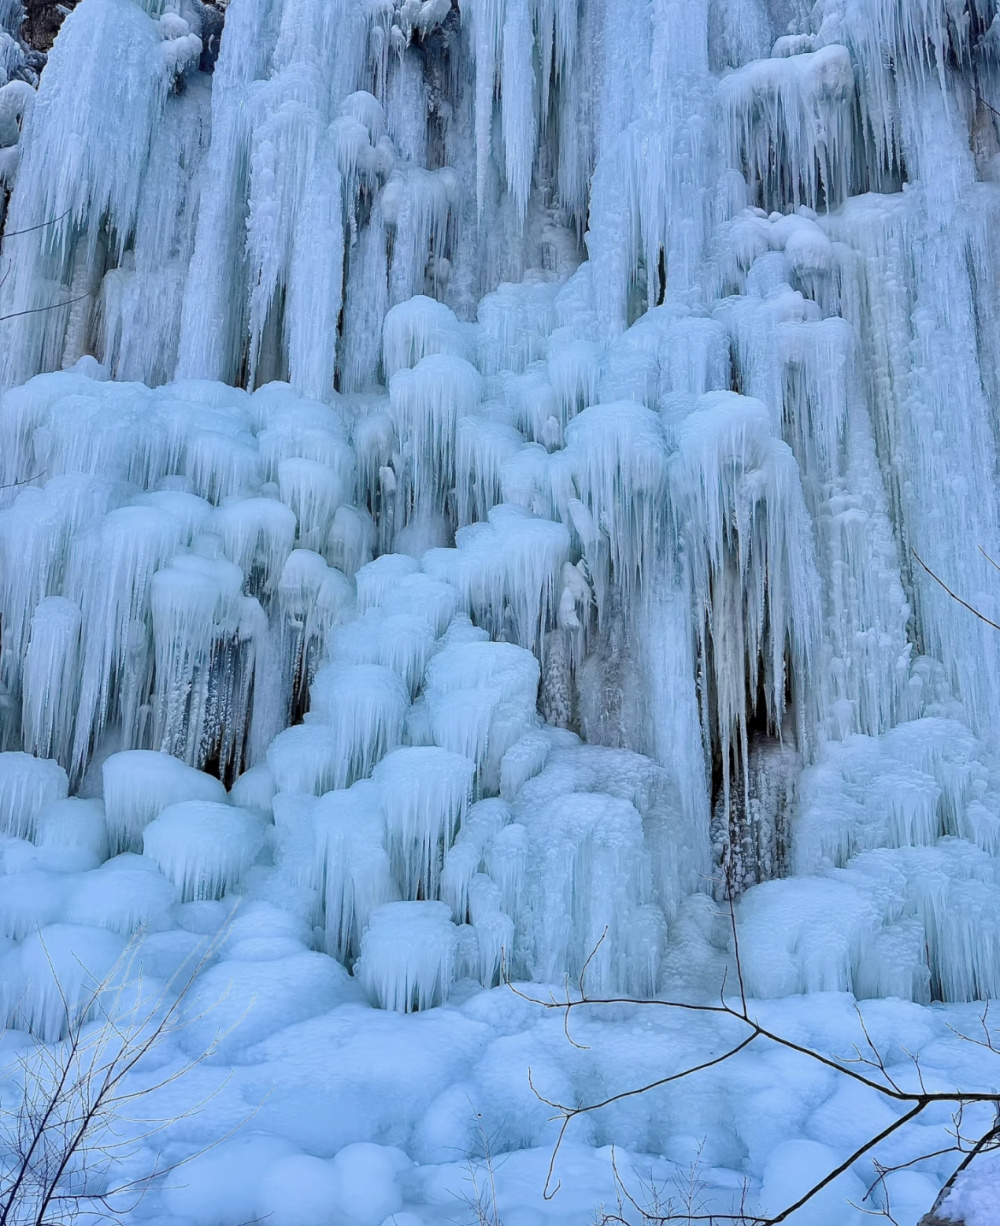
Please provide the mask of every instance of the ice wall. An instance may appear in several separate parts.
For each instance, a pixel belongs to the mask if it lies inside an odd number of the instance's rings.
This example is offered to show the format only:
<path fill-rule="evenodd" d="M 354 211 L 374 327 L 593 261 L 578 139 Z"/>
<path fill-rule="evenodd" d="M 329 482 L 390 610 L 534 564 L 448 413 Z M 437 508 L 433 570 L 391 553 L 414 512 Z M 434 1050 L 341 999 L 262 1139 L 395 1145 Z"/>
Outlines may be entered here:
<path fill-rule="evenodd" d="M 994 929 L 974 920 L 997 903 L 1000 634 L 949 597 L 926 568 L 997 621 L 996 383 L 998 90 L 993 3 L 736 3 L 731 0 L 405 0 L 230 0 L 217 61 L 203 45 L 219 18 L 196 0 L 84 0 L 66 20 L 36 91 L 12 61 L 0 93 L 1 172 L 12 188 L 2 249 L 0 460 L 0 825 L 38 874 L 71 873 L 76 889 L 138 852 L 180 901 L 244 894 L 294 913 L 384 1007 L 421 1008 L 442 1000 L 456 978 L 576 976 L 607 929 L 588 973 L 608 988 L 652 992 L 677 908 L 694 891 L 741 896 L 752 990 L 777 995 L 816 986 L 924 999 L 993 993 Z M 68 824 L 45 815 L 70 792 L 104 808 L 105 833 L 55 848 Z M 79 923 L 55 903 L 37 923 Z"/>

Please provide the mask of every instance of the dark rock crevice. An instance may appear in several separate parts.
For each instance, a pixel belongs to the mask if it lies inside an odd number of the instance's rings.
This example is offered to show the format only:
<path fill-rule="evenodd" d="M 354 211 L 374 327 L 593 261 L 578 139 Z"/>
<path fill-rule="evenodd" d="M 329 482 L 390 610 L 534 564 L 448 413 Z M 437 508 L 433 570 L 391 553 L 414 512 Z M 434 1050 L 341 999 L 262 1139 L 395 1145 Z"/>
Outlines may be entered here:
<path fill-rule="evenodd" d="M 51 48 L 64 19 L 78 4 L 80 0 L 23 0 L 23 18 L 19 32 L 21 41 L 30 51 L 44 56 Z M 202 71 L 212 72 L 218 53 L 227 0 L 204 0 L 201 36 L 204 46 L 200 67 Z M 42 58 L 39 69 L 45 64 Z"/>
<path fill-rule="evenodd" d="M 64 18 L 77 4 L 79 0 L 23 0 L 24 17 L 20 29 L 21 39 L 32 51 L 46 53 L 50 50 Z"/>

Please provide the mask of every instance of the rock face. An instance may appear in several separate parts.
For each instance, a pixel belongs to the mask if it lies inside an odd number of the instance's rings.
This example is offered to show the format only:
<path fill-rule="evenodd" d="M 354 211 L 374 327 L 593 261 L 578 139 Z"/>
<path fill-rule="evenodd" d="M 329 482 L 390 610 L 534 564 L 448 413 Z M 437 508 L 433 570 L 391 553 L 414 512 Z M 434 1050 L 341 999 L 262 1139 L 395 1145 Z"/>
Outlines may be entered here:
<path fill-rule="evenodd" d="M 65 17 L 77 4 L 79 0 L 24 0 L 25 17 L 21 27 L 21 37 L 30 48 L 36 51 L 47 52 L 51 47 Z"/>
<path fill-rule="evenodd" d="M 50 50 L 65 17 L 78 4 L 80 0 L 23 0 L 24 18 L 20 28 L 20 36 L 25 45 L 33 51 L 46 53 Z M 217 56 L 225 12 L 229 0 L 207 0 L 203 6 L 205 27 L 202 32 L 205 49 L 203 61 L 200 65 L 202 71 L 211 71 Z"/>

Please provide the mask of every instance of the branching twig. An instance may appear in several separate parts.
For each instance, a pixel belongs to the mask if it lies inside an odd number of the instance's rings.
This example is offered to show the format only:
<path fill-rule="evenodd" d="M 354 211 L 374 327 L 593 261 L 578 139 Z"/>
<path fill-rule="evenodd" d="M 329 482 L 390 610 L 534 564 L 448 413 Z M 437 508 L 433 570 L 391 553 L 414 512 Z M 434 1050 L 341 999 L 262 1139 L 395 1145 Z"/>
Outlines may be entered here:
<path fill-rule="evenodd" d="M 868 1199 L 890 1171 L 957 1150 L 965 1156 L 946 1187 L 983 1151 L 1000 1145 L 1000 1096 L 996 1090 L 928 1090 L 917 1055 L 906 1052 L 915 1070 L 917 1088 L 908 1090 L 891 1074 L 858 1008 L 858 1017 L 868 1054 L 855 1044 L 855 1060 L 838 1059 L 796 1042 L 762 1024 L 750 1011 L 742 971 L 735 910 L 730 899 L 729 912 L 740 997 L 736 1007 L 722 994 L 719 1004 L 618 996 L 597 997 L 588 995 L 582 974 L 578 995 L 558 999 L 551 991 L 547 999 L 533 996 L 511 982 L 502 969 L 502 980 L 516 996 L 546 1010 L 561 1010 L 567 1035 L 569 1014 L 576 1008 L 626 1005 L 705 1013 L 727 1018 L 749 1030 L 748 1034 L 716 1056 L 593 1102 L 569 1104 L 547 1097 L 537 1089 L 529 1068 L 529 1085 L 538 1100 L 556 1113 L 552 1118 L 561 1122 L 548 1167 L 542 1195 L 551 1200 L 561 1188 L 554 1172 L 569 1126 L 575 1118 L 680 1081 L 723 1064 L 760 1039 L 794 1052 L 854 1081 L 905 1108 L 891 1123 L 865 1141 L 847 1158 L 810 1187 L 795 1202 L 776 1214 L 755 1216 L 746 1212 L 746 1190 L 738 1213 L 693 1213 L 690 1205 L 685 1212 L 655 1212 L 638 1205 L 614 1171 L 620 1202 L 618 1215 L 604 1213 L 600 1221 L 625 1226 L 623 1197 L 642 1214 L 643 1226 L 672 1222 L 745 1223 L 749 1226 L 779 1226 L 863 1158 L 933 1105 L 950 1104 L 957 1106 L 956 1144 L 890 1168 L 873 1159 L 876 1175 L 864 1199 Z M 968 1106 L 991 1103 L 997 1111 L 992 1128 L 975 1141 L 965 1141 L 961 1134 L 961 1112 Z M 999 1055 L 988 1027 L 988 1007 L 980 1018 L 985 1037 L 958 1036 Z M 892 1221 L 887 1202 L 884 1209 L 873 1212 Z M 861 1070 L 859 1065 L 872 1070 L 876 1077 Z M 583 967 L 588 966 L 597 946 Z"/>
<path fill-rule="evenodd" d="M 20 1067 L 21 1101 L 17 1109 L 5 1113 L 0 1129 L 0 1151 L 9 1157 L 0 1173 L 0 1226 L 50 1226 L 54 1218 L 63 1224 L 83 1215 L 122 1220 L 121 1198 L 138 1202 L 153 1183 L 223 1141 L 245 1124 L 245 1119 L 206 1147 L 166 1163 L 156 1159 L 147 1174 L 123 1178 L 108 1188 L 105 1178 L 166 1128 L 197 1114 L 225 1088 L 228 1078 L 193 1105 L 161 1118 L 130 1115 L 136 1103 L 178 1082 L 212 1054 L 243 1018 L 215 1036 L 205 1050 L 136 1087 L 128 1081 L 145 1059 L 176 1034 L 206 1014 L 207 1010 L 194 1017 L 180 1014 L 203 970 L 214 956 L 228 925 L 193 958 L 187 960 L 152 997 L 147 996 L 141 968 L 133 975 L 143 935 L 138 932 L 108 972 L 77 1001 L 70 999 L 43 941 L 42 946 L 60 1003 L 64 1038 L 51 1045 L 40 1044 L 15 1058 Z"/>

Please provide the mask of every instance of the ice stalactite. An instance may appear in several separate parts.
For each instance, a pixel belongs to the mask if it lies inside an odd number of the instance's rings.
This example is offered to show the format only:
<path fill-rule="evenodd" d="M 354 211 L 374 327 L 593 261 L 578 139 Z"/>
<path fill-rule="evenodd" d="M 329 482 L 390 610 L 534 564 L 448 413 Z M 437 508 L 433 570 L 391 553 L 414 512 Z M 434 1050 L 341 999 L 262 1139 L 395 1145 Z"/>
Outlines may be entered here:
<path fill-rule="evenodd" d="M 68 790 L 65 772 L 53 760 L 37 758 L 25 753 L 14 753 L 3 756 L 0 771 L 3 823 L 4 832 L 19 837 L 29 837 L 33 833 L 37 814 L 46 803 L 65 798 Z"/>
<path fill-rule="evenodd" d="M 327 951 L 346 962 L 358 956 L 361 938 L 374 908 L 388 902 L 399 901 L 399 890 L 392 873 L 386 842 L 386 821 L 377 785 L 363 779 L 348 789 L 328 793 L 314 811 L 313 825 L 320 862 Z"/>
<path fill-rule="evenodd" d="M 704 612 L 698 631 L 703 673 L 701 685 L 702 723 L 711 734 L 719 758 L 724 808 L 728 817 L 733 777 L 740 775 L 749 802 L 749 720 L 757 718 L 771 734 L 790 733 L 805 750 L 816 715 L 808 708 L 819 697 L 807 683 L 816 667 L 819 629 L 819 584 L 798 473 L 790 448 L 771 435 L 765 404 L 727 392 L 708 393 L 674 426 L 678 445 L 671 473 L 679 532 L 685 537 L 694 601 Z M 784 727 L 787 710 L 793 716 L 788 728 Z"/>
<path fill-rule="evenodd" d="M 406 1012 L 430 1007 L 444 999 L 454 980 L 457 957 L 458 933 L 448 914 L 448 908 L 441 902 L 400 902 L 384 904 L 373 911 L 363 939 L 358 971 L 361 980 L 372 997 L 381 1007 Z"/>
<path fill-rule="evenodd" d="M 827 577 L 820 596 L 827 606 L 828 646 L 826 717 L 833 736 L 852 730 L 877 733 L 908 714 L 914 701 L 909 689 L 911 645 L 906 638 L 910 610 L 900 580 L 901 552 L 894 536 L 868 409 L 856 370 L 856 339 L 842 320 L 822 314 L 791 285 L 811 274 L 821 279 L 816 293 L 834 274 L 834 251 L 816 224 L 808 217 L 798 215 L 773 222 L 754 219 L 769 246 L 752 263 L 749 276 L 754 291 L 719 308 L 731 334 L 743 389 L 769 406 L 772 424 L 792 449 L 802 474 L 803 495 L 814 527 L 818 569 Z M 775 284 L 754 284 L 754 269 L 774 266 Z M 778 249 L 784 256 L 784 266 L 775 267 Z"/>
<path fill-rule="evenodd" d="M 734 146 L 731 157 L 734 164 L 745 168 L 750 201 L 769 209 L 786 205 L 829 206 L 839 204 L 848 193 L 857 125 L 853 112 L 854 82 L 851 60 L 846 48 L 835 43 L 807 53 L 793 46 L 788 55 L 754 61 L 725 77 L 720 94 Z"/>
<path fill-rule="evenodd" d="M 150 148 L 154 133 L 173 118 L 179 128 L 184 120 L 167 106 L 172 81 L 198 62 L 202 40 L 178 11 L 155 16 L 137 3 L 113 1 L 76 10 L 60 33 L 35 103 L 38 120 L 22 143 L 17 178 L 21 188 L 8 213 L 6 241 L 3 254 L 9 280 L 11 312 L 25 312 L 12 321 L 5 357 L 5 382 L 17 382 L 36 371 L 70 364 L 93 343 L 87 327 L 93 313 L 81 310 L 83 302 L 98 295 L 105 262 L 119 263 L 139 222 L 143 186 L 151 169 Z M 178 223 L 168 212 L 165 217 L 168 229 Z M 101 55 L 90 54 L 92 45 L 102 47 Z"/>
<path fill-rule="evenodd" d="M 263 841 L 263 826 L 251 815 L 233 806 L 209 801 L 185 801 L 162 809 L 143 831 L 143 851 L 176 887 L 182 901 L 216 898 L 233 889 L 253 862 Z"/>
<path fill-rule="evenodd" d="M 102 764 L 102 782 L 108 837 L 113 851 L 140 851 L 144 829 L 162 809 L 176 803 L 202 801 L 216 804 L 225 802 L 225 789 L 218 779 L 198 771 L 170 755 L 146 750 L 129 750 L 110 755 Z"/>
<path fill-rule="evenodd" d="M 405 717 L 410 704 L 409 691 L 396 671 L 379 664 L 342 665 L 331 664 L 317 672 L 310 690 L 310 717 L 332 726 L 337 741 L 343 748 L 343 764 L 338 776 L 338 787 L 347 787 L 356 780 L 367 777 L 376 763 L 388 752 L 401 744 Z"/>
<path fill-rule="evenodd" d="M 8 1022 L 33 1032 L 44 1042 L 55 1042 L 65 1036 L 67 1001 L 71 1008 L 79 1008 L 90 1000 L 97 986 L 113 971 L 121 956 L 124 940 L 117 934 L 84 925 L 54 923 L 38 928 L 4 956 L 3 987 L 0 1008 Z M 98 1011 L 94 1001 L 91 1017 Z"/>

